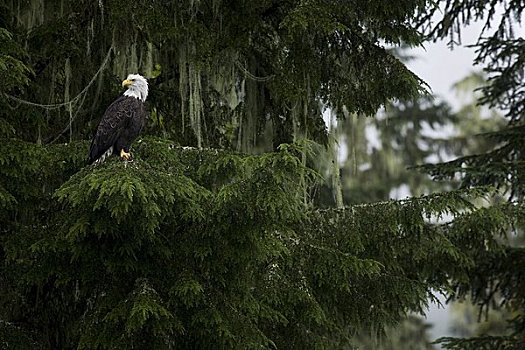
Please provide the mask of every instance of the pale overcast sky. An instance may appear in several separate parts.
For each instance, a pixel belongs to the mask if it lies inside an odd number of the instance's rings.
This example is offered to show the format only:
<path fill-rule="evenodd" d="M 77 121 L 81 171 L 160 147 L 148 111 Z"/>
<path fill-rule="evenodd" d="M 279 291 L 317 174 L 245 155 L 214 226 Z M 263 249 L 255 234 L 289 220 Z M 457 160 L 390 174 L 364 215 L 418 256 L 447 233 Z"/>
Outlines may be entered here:
<path fill-rule="evenodd" d="M 464 30 L 462 34 L 462 46 L 455 46 L 452 51 L 447 45 L 446 41 L 442 41 L 432 44 L 427 44 L 425 48 L 410 49 L 409 53 L 417 58 L 407 63 L 408 67 L 428 84 L 430 85 L 433 93 L 450 103 L 453 107 L 457 107 L 458 100 L 451 89 L 452 85 L 474 71 L 480 71 L 482 67 L 473 65 L 473 61 L 475 57 L 474 49 L 465 47 L 466 46 L 475 43 L 481 29 L 481 24 L 475 24 Z"/>
<path fill-rule="evenodd" d="M 425 48 L 418 48 L 408 51 L 408 54 L 417 57 L 407 64 L 410 69 L 431 86 L 433 93 L 448 102 L 454 107 L 458 107 L 459 102 L 454 93 L 451 89 L 453 84 L 466 76 L 473 71 L 481 71 L 483 67 L 478 65 L 474 66 L 473 61 L 476 55 L 473 48 L 468 48 L 465 46 L 475 44 L 483 26 L 479 21 L 462 30 L 462 46 L 455 46 L 453 50 L 448 47 L 446 40 L 432 44 L 425 45 Z M 517 25 L 514 28 L 516 36 L 524 37 L 525 33 L 524 28 Z"/>

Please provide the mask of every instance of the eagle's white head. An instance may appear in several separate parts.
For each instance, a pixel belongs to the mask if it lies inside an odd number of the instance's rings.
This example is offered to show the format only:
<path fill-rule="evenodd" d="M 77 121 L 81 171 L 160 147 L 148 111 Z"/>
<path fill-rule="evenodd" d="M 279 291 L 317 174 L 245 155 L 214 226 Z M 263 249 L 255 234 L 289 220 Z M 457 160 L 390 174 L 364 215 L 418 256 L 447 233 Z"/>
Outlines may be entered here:
<path fill-rule="evenodd" d="M 138 74 L 129 74 L 126 80 L 123 81 L 122 84 L 123 87 L 127 87 L 127 89 L 124 93 L 125 96 L 136 97 L 134 98 L 140 99 L 143 103 L 146 99 L 148 94 L 148 84 L 146 79 L 142 76 Z"/>

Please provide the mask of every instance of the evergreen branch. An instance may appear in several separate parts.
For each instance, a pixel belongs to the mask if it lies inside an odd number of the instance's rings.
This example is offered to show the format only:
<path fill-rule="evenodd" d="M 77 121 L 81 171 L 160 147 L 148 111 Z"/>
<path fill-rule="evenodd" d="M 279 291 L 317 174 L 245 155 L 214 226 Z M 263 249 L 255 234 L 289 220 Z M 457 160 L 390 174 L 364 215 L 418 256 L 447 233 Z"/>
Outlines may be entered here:
<path fill-rule="evenodd" d="M 444 349 L 453 350 L 520 350 L 525 348 L 525 338 L 514 336 L 482 336 L 478 337 L 464 339 L 464 338 L 443 337 L 438 339 L 434 344 L 441 344 Z"/>

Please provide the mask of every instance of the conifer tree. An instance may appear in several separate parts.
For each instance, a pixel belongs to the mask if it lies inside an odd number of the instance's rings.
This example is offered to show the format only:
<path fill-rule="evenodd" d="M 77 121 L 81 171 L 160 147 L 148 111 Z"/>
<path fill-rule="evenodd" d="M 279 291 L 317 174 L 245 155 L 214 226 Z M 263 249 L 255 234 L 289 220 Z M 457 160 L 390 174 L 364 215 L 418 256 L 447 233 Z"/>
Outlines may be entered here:
<path fill-rule="evenodd" d="M 424 39 L 411 20 L 426 12 L 425 1 L 404 0 L 399 2 L 281 1 L 246 2 L 213 0 L 152 2 L 111 0 L 70 2 L 47 0 L 15 1 L 1 5 L 2 39 L 10 44 L 0 49 L 0 68 L 6 65 L 9 85 L 2 86 L 2 103 L 11 106 L 0 111 L 0 121 L 9 128 L 0 141 L 0 340 L 6 348 L 68 349 L 277 348 L 348 348 L 357 329 L 379 330 L 410 312 L 421 312 L 435 291 L 450 290 L 452 281 L 468 281 L 479 255 L 503 252 L 494 233 L 507 231 L 523 209 L 518 206 L 478 209 L 471 202 L 488 191 L 479 188 L 335 209 L 317 210 L 309 201 L 307 189 L 319 176 L 307 163 L 311 141 L 327 142 L 321 106 L 369 115 L 392 99 L 409 99 L 424 91 L 423 83 L 382 45 L 418 45 Z M 143 138 L 134 144 L 135 162 L 127 163 L 112 159 L 99 166 L 84 166 L 89 137 L 105 107 L 119 94 L 119 79 L 134 69 L 149 76 L 151 85 L 150 122 Z M 454 222 L 437 225 L 430 219 L 448 214 L 454 216 Z"/>
<path fill-rule="evenodd" d="M 437 24 L 428 26 L 428 19 L 436 13 L 438 6 L 421 18 L 421 23 L 426 23 L 429 36 L 435 39 L 449 38 L 452 46 L 460 43 L 462 26 L 474 20 L 483 21 L 484 27 L 475 45 L 477 56 L 474 63 L 482 65 L 489 82 L 481 89 L 482 95 L 479 102 L 489 108 L 497 108 L 505 113 L 508 123 L 506 127 L 486 132 L 484 136 L 497 144 L 492 149 L 479 151 L 475 154 L 461 157 L 447 163 L 425 167 L 437 179 L 461 178 L 463 188 L 482 186 L 493 186 L 503 193 L 507 203 L 498 201 L 484 210 L 488 217 L 503 211 L 511 224 L 499 228 L 500 243 L 496 249 L 485 248 L 479 251 L 472 268 L 467 271 L 468 279 L 456 281 L 452 298 L 463 299 L 468 297 L 480 307 L 480 316 L 503 306 L 511 311 L 512 316 L 508 321 L 506 330 L 497 335 L 482 334 L 468 339 L 448 338 L 440 340 L 445 349 L 522 349 L 525 345 L 525 297 L 522 273 L 525 262 L 525 253 L 522 247 L 514 245 L 508 237 L 523 236 L 523 196 L 524 190 L 522 158 L 524 153 L 523 144 L 523 88 L 524 52 L 523 39 L 514 35 L 514 27 L 522 16 L 525 6 L 520 2 L 491 1 L 457 2 L 448 0 L 439 2 L 442 14 Z"/>
<path fill-rule="evenodd" d="M 427 174 L 414 171 L 413 165 L 441 157 L 451 158 L 478 153 L 493 148 L 496 144 L 477 134 L 493 130 L 497 126 L 504 126 L 503 117 L 496 111 L 485 110 L 477 104 L 478 93 L 475 89 L 486 83 L 481 73 L 472 73 L 454 84 L 453 88 L 462 98 L 462 104 L 457 112 L 453 113 L 448 104 L 432 96 L 425 96 L 417 101 L 397 104 L 387 108 L 374 118 L 358 118 L 352 115 L 337 124 L 338 132 L 345 137 L 338 141 L 345 146 L 346 159 L 340 160 L 342 181 L 345 191 L 344 196 L 347 203 L 365 203 L 389 199 L 401 184 L 404 188 L 405 194 L 448 190 L 452 186 L 457 186 L 457 180 L 433 182 Z M 425 324 L 412 315 L 395 327 L 389 327 L 386 331 L 386 336 L 375 339 L 366 334 L 358 334 L 355 343 L 357 348 L 367 348 L 416 349 L 430 347 L 429 338 L 424 336 Z M 489 322 L 478 323 L 478 307 L 466 301 L 452 303 L 449 308 L 453 317 L 450 328 L 455 330 L 466 329 L 483 331 L 492 335 L 500 334 L 506 327 L 505 315 L 509 315 L 505 307 L 497 310 L 491 310 Z M 317 188 L 319 204 L 326 205 L 332 201 L 333 189 Z M 365 133 L 372 128 L 379 137 L 372 139 Z M 448 137 L 439 136 L 444 128 L 452 131 Z M 458 336 L 474 335 L 474 330 L 469 333 L 453 331 Z M 496 203 L 502 197 L 496 196 L 490 200 Z"/>

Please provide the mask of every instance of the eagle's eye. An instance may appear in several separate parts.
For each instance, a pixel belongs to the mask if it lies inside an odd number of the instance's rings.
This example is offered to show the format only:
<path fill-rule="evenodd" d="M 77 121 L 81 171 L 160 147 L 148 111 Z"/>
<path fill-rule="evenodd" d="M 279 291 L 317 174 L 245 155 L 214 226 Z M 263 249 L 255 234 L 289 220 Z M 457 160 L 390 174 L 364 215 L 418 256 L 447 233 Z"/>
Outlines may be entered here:
<path fill-rule="evenodd" d="M 135 79 L 130 79 L 131 81 L 135 81 Z"/>

